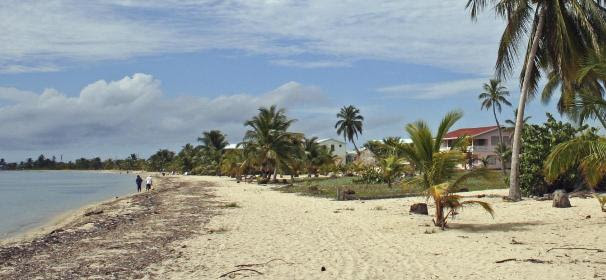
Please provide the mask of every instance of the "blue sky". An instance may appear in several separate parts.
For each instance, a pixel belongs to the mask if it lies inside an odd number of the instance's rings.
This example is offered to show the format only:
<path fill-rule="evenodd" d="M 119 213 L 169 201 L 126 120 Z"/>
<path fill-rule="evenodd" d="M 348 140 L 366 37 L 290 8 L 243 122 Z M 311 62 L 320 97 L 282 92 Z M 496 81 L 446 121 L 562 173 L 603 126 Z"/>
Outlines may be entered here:
<path fill-rule="evenodd" d="M 445 112 L 460 108 L 466 115 L 457 127 L 491 125 L 494 121 L 490 112 L 481 111 L 477 97 L 483 83 L 491 77 L 498 40 L 503 26 L 489 11 L 474 24 L 464 9 L 465 1 L 319 1 L 256 0 L 244 1 L 177 0 L 154 1 L 132 0 L 82 1 L 59 0 L 41 1 L 9 1 L 0 2 L 0 28 L 7 31 L 0 36 L 0 90 L 0 156 L 14 161 L 39 155 L 64 155 L 65 160 L 88 155 L 121 158 L 133 152 L 145 156 L 160 148 L 176 149 L 188 142 L 193 142 L 202 130 L 221 129 L 227 133 L 231 143 L 239 142 L 245 130 L 241 122 L 251 116 L 259 106 L 280 105 L 298 120 L 293 129 L 321 137 L 337 137 L 334 131 L 335 114 L 341 106 L 352 104 L 359 107 L 366 118 L 366 127 L 360 142 L 391 136 L 405 136 L 403 127 L 408 122 L 424 118 L 434 127 Z M 527 108 L 534 121 L 544 120 L 545 111 L 554 111 L 553 105 L 543 105 L 536 101 Z M 517 104 L 517 79 L 505 81 L 512 94 L 511 102 Z M 506 108 L 500 118 L 512 118 L 511 109 Z"/>

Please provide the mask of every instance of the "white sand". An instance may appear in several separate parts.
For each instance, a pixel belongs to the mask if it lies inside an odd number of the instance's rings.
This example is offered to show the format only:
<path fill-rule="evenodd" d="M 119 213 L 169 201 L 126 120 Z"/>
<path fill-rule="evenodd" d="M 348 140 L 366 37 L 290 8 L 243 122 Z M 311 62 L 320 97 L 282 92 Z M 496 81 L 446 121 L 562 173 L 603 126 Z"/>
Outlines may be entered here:
<path fill-rule="evenodd" d="M 253 184 L 238 184 L 226 178 L 204 177 L 184 177 L 185 180 L 202 180 L 216 183 L 217 201 L 237 202 L 242 208 L 225 209 L 224 214 L 213 218 L 204 231 L 226 229 L 223 233 L 206 234 L 182 243 L 176 249 L 183 252 L 183 257 L 149 268 L 163 279 L 217 279 L 221 274 L 236 269 L 235 265 L 267 262 L 278 258 L 290 262 L 274 261 L 266 265 L 250 267 L 263 273 L 245 272 L 231 276 L 237 279 L 247 276 L 260 279 L 595 279 L 606 279 L 606 252 L 579 250 L 547 250 L 554 247 L 581 247 L 606 249 L 606 236 L 603 229 L 606 222 L 606 213 L 601 212 L 596 199 L 571 198 L 572 208 L 564 209 L 551 208 L 551 201 L 526 201 L 515 203 L 507 203 L 498 198 L 485 198 L 494 205 L 496 213 L 494 220 L 480 208 L 465 208 L 456 219 L 450 222 L 451 228 L 443 232 L 432 225 L 431 216 L 411 215 L 407 211 L 412 203 L 424 202 L 424 198 L 416 198 L 341 202 L 278 192 Z M 497 264 L 496 261 L 510 258 L 535 259 L 551 262 L 547 264 L 514 261 Z M 505 194 L 505 190 L 486 192 Z M 511 244 L 513 239 L 523 244 Z M 327 271 L 320 271 L 323 265 Z"/>

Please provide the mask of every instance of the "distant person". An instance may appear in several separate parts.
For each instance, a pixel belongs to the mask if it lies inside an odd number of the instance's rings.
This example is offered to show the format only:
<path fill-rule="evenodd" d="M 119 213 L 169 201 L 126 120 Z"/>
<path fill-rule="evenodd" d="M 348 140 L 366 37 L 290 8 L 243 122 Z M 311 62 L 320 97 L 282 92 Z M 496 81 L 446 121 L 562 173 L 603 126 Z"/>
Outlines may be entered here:
<path fill-rule="evenodd" d="M 151 190 L 152 186 L 152 177 L 150 176 L 149 175 L 146 179 L 146 191 L 147 191 Z"/>
<path fill-rule="evenodd" d="M 137 175 L 136 180 L 137 188 L 137 192 L 141 192 L 141 187 L 143 180 L 139 175 Z"/>

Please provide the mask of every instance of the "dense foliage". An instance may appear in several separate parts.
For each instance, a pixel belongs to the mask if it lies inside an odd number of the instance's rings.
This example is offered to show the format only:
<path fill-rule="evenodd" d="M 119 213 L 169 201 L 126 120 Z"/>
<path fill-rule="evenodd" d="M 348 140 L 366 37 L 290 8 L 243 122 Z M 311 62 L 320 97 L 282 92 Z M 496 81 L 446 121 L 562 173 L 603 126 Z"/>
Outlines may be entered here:
<path fill-rule="evenodd" d="M 587 126 L 576 128 L 572 124 L 554 120 L 553 115 L 547 114 L 548 121 L 541 125 L 525 125 L 522 140 L 523 145 L 520 166 L 520 187 L 524 195 L 541 195 L 559 189 L 563 189 L 570 191 L 578 187 L 581 182 L 577 169 L 573 168 L 563 174 L 556 180 L 550 183 L 546 182 L 543 172 L 543 165 L 545 160 L 556 145 L 574 139 L 576 135 L 582 131 L 586 130 Z"/>

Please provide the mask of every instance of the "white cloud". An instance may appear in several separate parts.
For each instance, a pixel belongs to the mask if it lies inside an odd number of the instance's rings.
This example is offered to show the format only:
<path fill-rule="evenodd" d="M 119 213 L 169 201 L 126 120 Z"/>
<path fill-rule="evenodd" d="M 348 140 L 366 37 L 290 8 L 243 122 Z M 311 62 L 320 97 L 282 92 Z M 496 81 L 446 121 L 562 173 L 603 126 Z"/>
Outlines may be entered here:
<path fill-rule="evenodd" d="M 489 79 L 485 78 L 479 79 L 468 79 L 430 83 L 416 83 L 396 85 L 379 88 L 376 90 L 388 97 L 399 97 L 419 99 L 436 99 L 444 97 L 467 93 L 471 93 L 478 94 L 481 90 L 483 84 Z"/>
<path fill-rule="evenodd" d="M 353 63 L 342 61 L 332 61 L 328 60 L 310 61 L 301 61 L 286 59 L 282 59 L 278 60 L 274 60 L 270 61 L 272 64 L 282 66 L 302 68 L 308 69 L 323 68 L 351 67 Z"/>
<path fill-rule="evenodd" d="M 231 142 L 240 140 L 244 130 L 243 122 L 252 116 L 260 106 L 268 106 L 274 104 L 288 109 L 289 113 L 302 118 L 308 114 L 305 110 L 306 106 L 323 107 L 329 102 L 320 89 L 313 86 L 307 86 L 294 82 L 288 82 L 277 88 L 261 95 L 241 94 L 219 96 L 215 98 L 195 97 L 168 98 L 163 94 L 160 81 L 148 74 L 135 74 L 117 81 L 97 81 L 84 87 L 78 96 L 71 97 L 52 89 L 47 89 L 39 94 L 23 91 L 13 88 L 0 88 L 0 140 L 0 150 L 25 150 L 70 148 L 84 145 L 93 146 L 97 145 L 134 147 L 131 150 L 141 150 L 140 146 L 158 148 L 164 146 L 172 146 L 194 141 L 202 130 L 219 129 L 229 134 Z"/>
<path fill-rule="evenodd" d="M 335 67 L 335 61 L 354 61 L 360 59 L 375 59 L 392 60 L 436 66 L 457 71 L 486 74 L 491 73 L 502 24 L 493 20 L 488 11 L 477 25 L 471 22 L 462 2 L 434 0 L 416 1 L 368 1 L 286 0 L 282 1 L 254 0 L 239 1 L 189 0 L 115 0 L 99 1 L 55 0 L 37 1 L 5 0 L 0 3 L 0 41 L 0 67 L 2 72 L 50 71 L 60 66 L 75 62 L 125 58 L 146 55 L 219 49 L 243 50 L 247 52 L 273 55 L 278 64 L 299 67 Z M 302 54 L 322 55 L 330 58 L 325 61 L 294 61 L 291 57 Z"/>

